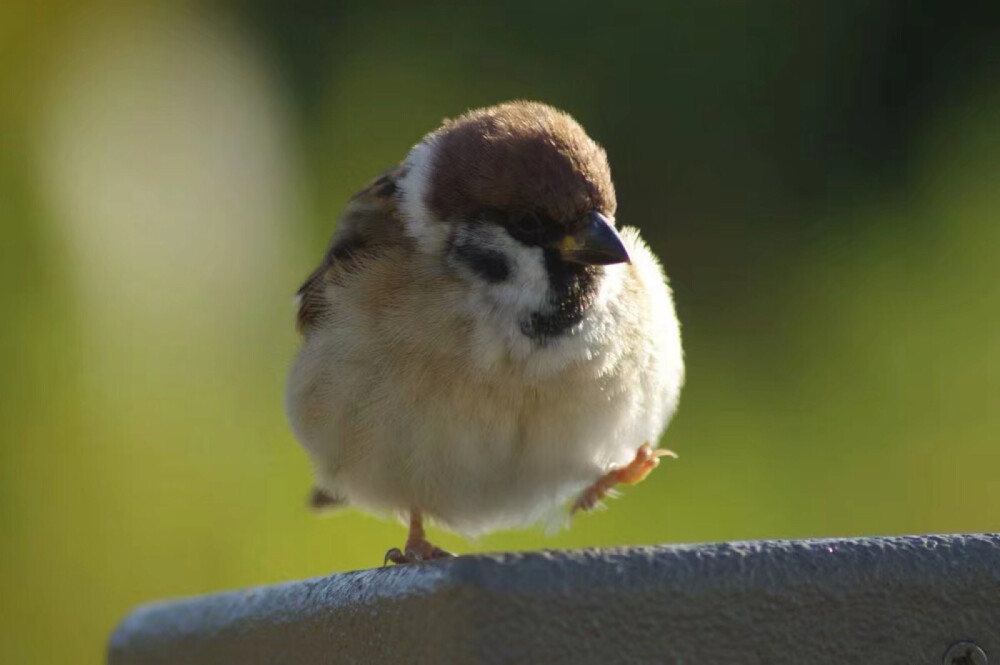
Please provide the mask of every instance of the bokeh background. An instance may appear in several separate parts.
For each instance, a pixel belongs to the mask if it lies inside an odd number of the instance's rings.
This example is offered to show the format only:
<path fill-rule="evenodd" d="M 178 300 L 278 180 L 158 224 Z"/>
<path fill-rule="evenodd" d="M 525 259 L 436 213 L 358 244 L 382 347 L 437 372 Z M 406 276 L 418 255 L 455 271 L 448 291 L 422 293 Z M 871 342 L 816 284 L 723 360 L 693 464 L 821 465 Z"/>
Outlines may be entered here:
<path fill-rule="evenodd" d="M 571 111 L 608 150 L 619 190 L 619 221 L 639 226 L 668 266 L 684 328 L 690 380 L 665 444 L 681 454 L 603 512 L 585 516 L 553 538 L 539 530 L 499 534 L 471 543 L 434 531 L 443 546 L 460 551 L 771 538 L 1000 530 L 1000 34 L 996 3 L 862 2 L 545 3 L 517 0 L 485 5 L 262 0 L 204 3 L 4 0 L 0 19 L 0 663 L 100 662 L 107 634 L 128 608 L 143 601 L 370 567 L 405 534 L 395 523 L 351 512 L 321 520 L 304 510 L 310 472 L 283 419 L 282 382 L 297 344 L 291 295 L 319 258 L 345 198 L 404 153 L 445 116 L 518 96 L 543 100 Z"/>

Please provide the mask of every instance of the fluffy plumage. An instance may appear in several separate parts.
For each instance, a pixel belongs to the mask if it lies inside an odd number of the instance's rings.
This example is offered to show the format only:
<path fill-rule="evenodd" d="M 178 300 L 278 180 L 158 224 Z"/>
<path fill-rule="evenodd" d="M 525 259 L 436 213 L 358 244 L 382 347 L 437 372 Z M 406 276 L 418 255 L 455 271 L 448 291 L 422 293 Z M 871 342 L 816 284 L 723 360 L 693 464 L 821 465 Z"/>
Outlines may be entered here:
<path fill-rule="evenodd" d="M 426 515 L 449 528 L 468 535 L 534 523 L 599 481 L 610 468 L 628 464 L 644 442 L 656 444 L 676 407 L 684 375 L 678 323 L 660 265 L 633 228 L 614 232 L 615 197 L 605 153 L 570 116 L 542 104 L 515 102 L 473 112 L 445 124 L 414 147 L 402 166 L 381 176 L 350 201 L 323 260 L 300 290 L 299 325 L 304 341 L 289 378 L 286 401 L 292 429 L 313 460 L 320 504 L 348 504 L 380 513 Z M 583 248 L 599 234 L 600 253 Z"/>

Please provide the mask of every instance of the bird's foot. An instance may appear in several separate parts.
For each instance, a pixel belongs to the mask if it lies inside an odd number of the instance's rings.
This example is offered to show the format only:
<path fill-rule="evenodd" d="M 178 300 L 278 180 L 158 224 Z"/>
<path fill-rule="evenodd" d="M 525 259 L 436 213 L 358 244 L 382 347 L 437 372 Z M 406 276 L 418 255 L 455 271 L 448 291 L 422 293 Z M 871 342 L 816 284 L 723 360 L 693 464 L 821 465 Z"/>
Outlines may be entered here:
<path fill-rule="evenodd" d="M 382 565 L 386 565 L 390 562 L 398 564 L 414 563 L 454 557 L 454 555 L 439 548 L 427 541 L 423 525 L 423 518 L 421 510 L 413 507 L 410 511 L 410 527 L 405 547 L 402 551 L 398 548 L 392 548 L 386 554 Z"/>
<path fill-rule="evenodd" d="M 613 495 L 615 486 L 619 484 L 636 484 L 642 481 L 659 463 L 659 458 L 664 456 L 677 457 L 674 452 L 664 449 L 653 450 L 649 443 L 645 443 L 638 450 L 634 459 L 625 467 L 613 468 L 584 491 L 572 506 L 571 513 L 575 513 L 580 510 L 589 511 L 596 507 L 604 497 Z"/>
<path fill-rule="evenodd" d="M 399 564 L 416 563 L 440 559 L 453 558 L 455 555 L 437 547 L 425 540 L 407 541 L 404 550 L 393 548 L 387 551 L 382 565 L 386 565 L 390 563 Z"/>

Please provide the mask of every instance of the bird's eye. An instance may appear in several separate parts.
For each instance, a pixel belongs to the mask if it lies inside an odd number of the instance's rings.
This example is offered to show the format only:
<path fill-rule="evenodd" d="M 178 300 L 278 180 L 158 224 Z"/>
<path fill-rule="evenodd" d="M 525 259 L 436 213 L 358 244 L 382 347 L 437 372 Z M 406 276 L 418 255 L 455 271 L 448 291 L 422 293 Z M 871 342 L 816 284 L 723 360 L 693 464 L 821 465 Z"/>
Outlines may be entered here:
<path fill-rule="evenodd" d="M 518 211 L 511 214 L 509 218 L 508 225 L 511 235 L 523 242 L 538 242 L 543 232 L 544 228 L 543 222 L 539 215 L 531 211 Z"/>
<path fill-rule="evenodd" d="M 500 225 L 504 225 L 507 221 L 507 215 L 505 215 L 503 211 L 491 208 L 483 208 L 485 209 L 478 210 L 473 217 L 477 221 Z"/>

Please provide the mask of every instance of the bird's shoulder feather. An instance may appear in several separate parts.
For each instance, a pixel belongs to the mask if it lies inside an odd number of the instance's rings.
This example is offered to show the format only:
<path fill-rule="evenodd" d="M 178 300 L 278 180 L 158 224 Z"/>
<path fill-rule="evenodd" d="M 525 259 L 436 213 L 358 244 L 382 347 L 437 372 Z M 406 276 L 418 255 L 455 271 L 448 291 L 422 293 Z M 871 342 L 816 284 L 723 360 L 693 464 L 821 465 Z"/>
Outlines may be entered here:
<path fill-rule="evenodd" d="M 356 270 L 366 261 L 403 242 L 404 233 L 397 206 L 398 181 L 405 173 L 404 167 L 400 166 L 384 172 L 351 198 L 338 221 L 335 233 L 320 264 L 308 277 L 297 292 L 298 306 L 297 325 L 300 332 L 305 332 L 324 315 L 329 304 L 324 294 L 328 285 L 338 283 L 346 274 Z"/>

